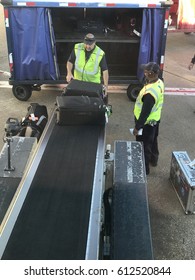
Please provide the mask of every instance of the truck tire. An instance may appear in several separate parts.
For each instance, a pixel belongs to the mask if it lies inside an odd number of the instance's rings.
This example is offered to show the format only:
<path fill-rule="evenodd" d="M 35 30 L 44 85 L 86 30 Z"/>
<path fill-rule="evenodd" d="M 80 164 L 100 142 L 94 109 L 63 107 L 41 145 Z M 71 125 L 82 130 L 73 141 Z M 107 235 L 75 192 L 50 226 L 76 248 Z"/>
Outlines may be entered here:
<path fill-rule="evenodd" d="M 13 93 L 16 98 L 21 101 L 26 101 L 31 97 L 32 93 L 32 89 L 31 85 L 13 85 L 12 90 Z"/>
<path fill-rule="evenodd" d="M 135 102 L 138 95 L 142 87 L 142 85 L 138 84 L 130 84 L 127 89 L 127 95 L 130 100 L 134 102 Z"/>

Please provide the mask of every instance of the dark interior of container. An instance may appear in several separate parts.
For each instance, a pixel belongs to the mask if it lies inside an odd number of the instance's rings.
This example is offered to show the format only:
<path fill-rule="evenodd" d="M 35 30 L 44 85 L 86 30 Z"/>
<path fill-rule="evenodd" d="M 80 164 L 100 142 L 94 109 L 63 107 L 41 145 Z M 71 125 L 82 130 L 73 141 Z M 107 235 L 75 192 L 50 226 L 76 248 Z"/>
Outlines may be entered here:
<path fill-rule="evenodd" d="M 142 16 L 142 9 L 132 9 L 100 8 L 52 8 L 51 12 L 56 42 L 57 56 L 57 61 L 59 66 L 60 74 L 62 80 L 66 75 L 66 63 L 75 43 L 82 42 L 86 33 L 93 33 L 96 37 L 96 44 L 105 51 L 107 61 L 109 70 L 110 82 L 122 82 L 131 80 L 136 77 L 140 38 L 133 31 L 134 29 L 141 32 Z"/>

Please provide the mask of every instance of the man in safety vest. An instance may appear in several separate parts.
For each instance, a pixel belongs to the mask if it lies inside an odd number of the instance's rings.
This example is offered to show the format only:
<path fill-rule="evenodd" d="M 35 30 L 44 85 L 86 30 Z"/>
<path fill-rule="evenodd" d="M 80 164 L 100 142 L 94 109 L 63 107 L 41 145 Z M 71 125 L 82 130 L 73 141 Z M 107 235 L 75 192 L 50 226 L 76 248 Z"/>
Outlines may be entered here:
<path fill-rule="evenodd" d="M 104 87 L 105 95 L 107 95 L 108 83 L 109 77 L 108 68 L 106 60 L 104 51 L 96 45 L 96 40 L 93 34 L 90 33 L 85 36 L 83 43 L 75 44 L 74 48 L 71 53 L 67 63 L 67 74 L 66 79 L 68 83 L 73 79 L 97 83 L 101 83 L 101 76 L 103 79 L 103 83 Z M 74 66 L 74 76 L 72 72 Z"/>
<path fill-rule="evenodd" d="M 147 176 L 150 172 L 149 163 L 153 166 L 157 166 L 158 158 L 159 157 L 158 142 L 157 140 L 159 131 L 159 126 L 164 99 L 164 85 L 163 80 L 159 79 L 160 69 L 159 65 L 154 62 L 150 62 L 146 64 L 140 66 L 144 70 L 144 74 L 146 79 L 146 83 L 140 92 L 136 100 L 134 109 L 135 123 L 135 127 L 133 133 L 136 137 L 136 141 L 140 141 L 143 142 L 144 150 L 145 162 L 146 172 Z M 141 134 L 139 129 L 143 129 Z"/>

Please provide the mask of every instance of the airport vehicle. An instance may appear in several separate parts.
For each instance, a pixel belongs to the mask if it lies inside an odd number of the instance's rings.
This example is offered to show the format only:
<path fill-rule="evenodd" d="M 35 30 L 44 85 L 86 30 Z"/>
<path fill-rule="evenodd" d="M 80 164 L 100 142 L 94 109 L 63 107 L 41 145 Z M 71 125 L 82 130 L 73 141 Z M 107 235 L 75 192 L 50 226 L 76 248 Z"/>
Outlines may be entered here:
<path fill-rule="evenodd" d="M 10 72 L 9 84 L 13 86 L 13 93 L 15 97 L 24 102 L 29 99 L 33 90 L 41 90 L 41 85 L 46 84 L 66 84 L 66 62 L 75 43 L 82 41 L 85 34 L 91 32 L 96 36 L 97 44 L 105 51 L 110 75 L 109 84 L 120 84 L 127 85 L 127 94 L 130 99 L 134 101 L 143 83 L 143 74 L 139 68 L 140 64 L 146 63 L 150 61 L 154 61 L 160 64 L 163 76 L 164 59 L 170 6 L 174 2 L 163 0 L 144 0 L 140 1 L 132 0 L 125 0 L 121 1 L 113 0 L 62 1 L 56 0 L 46 1 L 32 0 L 28 1 L 16 0 L 2 0 L 1 3 L 4 7 Z"/>

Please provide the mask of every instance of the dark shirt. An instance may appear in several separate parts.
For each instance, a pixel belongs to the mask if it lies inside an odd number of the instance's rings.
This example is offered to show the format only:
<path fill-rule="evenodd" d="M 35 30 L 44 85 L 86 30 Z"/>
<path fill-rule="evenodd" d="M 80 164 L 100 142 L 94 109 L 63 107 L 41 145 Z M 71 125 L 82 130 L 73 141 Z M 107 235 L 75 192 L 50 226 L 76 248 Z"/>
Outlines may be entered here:
<path fill-rule="evenodd" d="M 143 103 L 142 110 L 140 116 L 138 120 L 136 120 L 136 124 L 135 127 L 138 131 L 141 128 L 143 128 L 144 124 L 146 121 L 148 117 L 149 116 L 153 106 L 154 106 L 155 102 L 155 100 L 153 96 L 149 93 L 145 94 L 147 95 L 144 95 L 142 99 Z"/>
<path fill-rule="evenodd" d="M 108 70 L 107 62 L 106 59 L 105 54 L 104 54 L 100 62 L 100 67 L 102 71 Z M 76 58 L 75 52 L 74 49 L 73 49 L 68 59 L 68 61 L 72 63 L 74 65 Z M 88 60 L 94 49 L 90 51 L 85 51 L 86 58 L 86 62 Z"/>
<path fill-rule="evenodd" d="M 191 61 L 191 63 L 195 64 L 195 54 Z"/>

